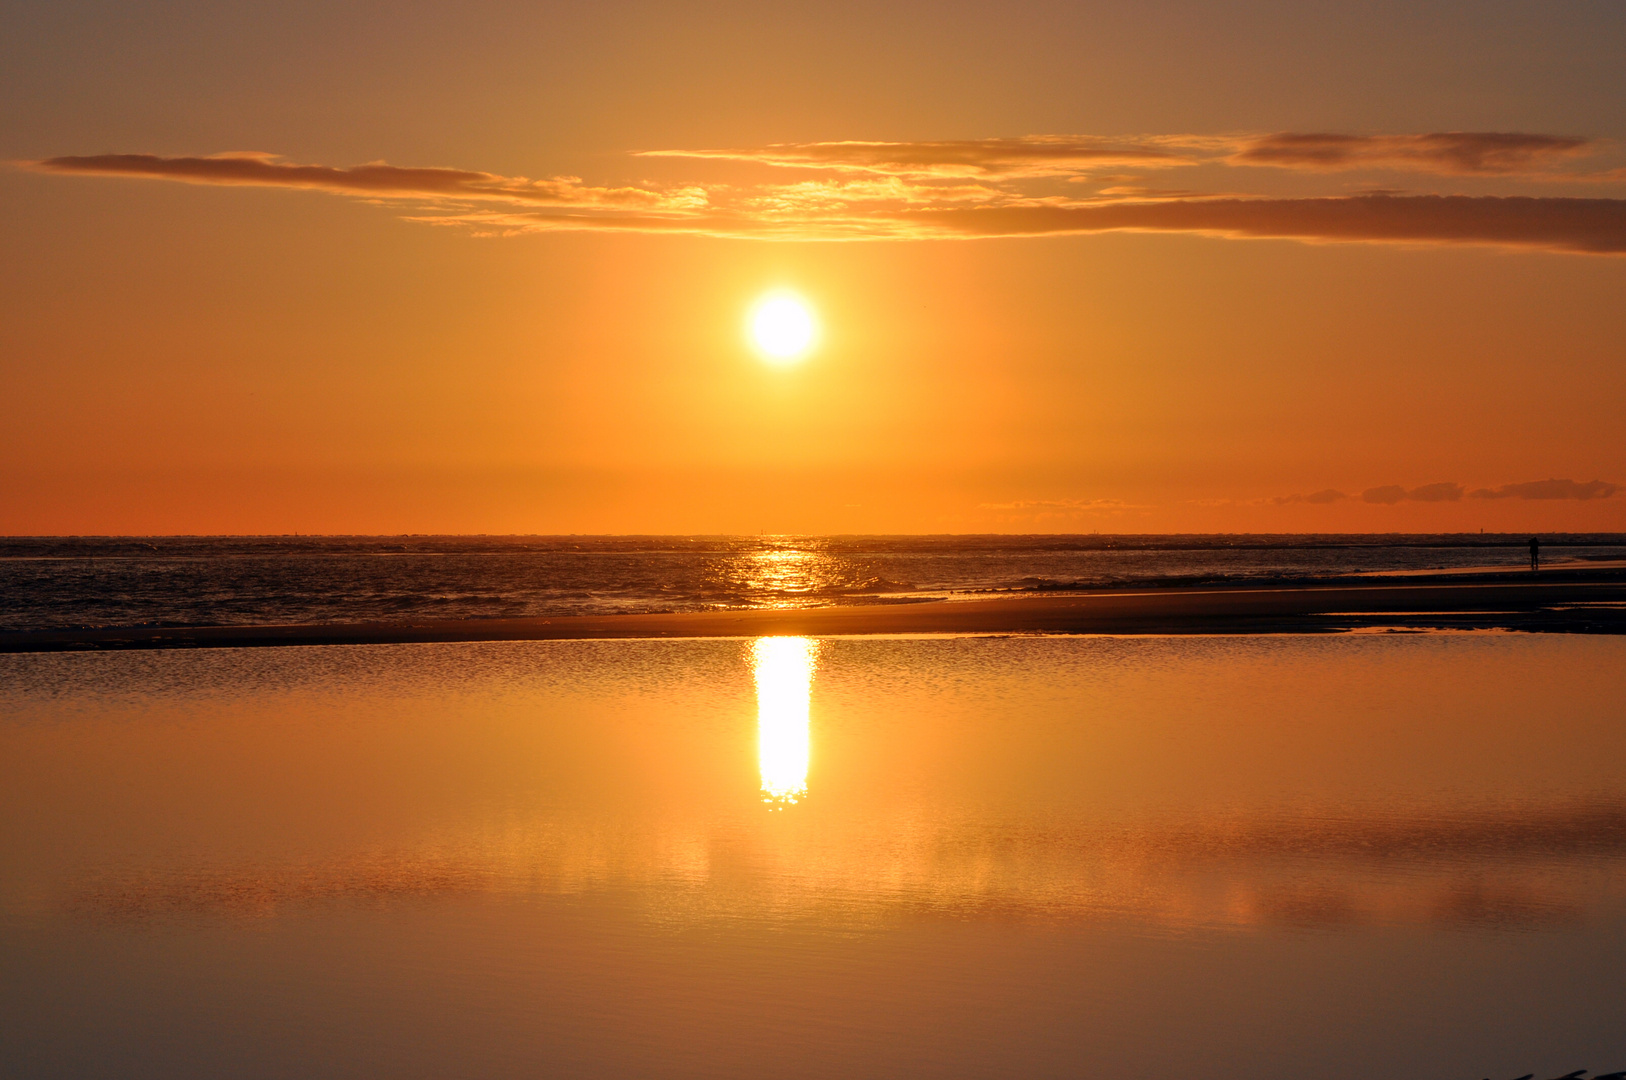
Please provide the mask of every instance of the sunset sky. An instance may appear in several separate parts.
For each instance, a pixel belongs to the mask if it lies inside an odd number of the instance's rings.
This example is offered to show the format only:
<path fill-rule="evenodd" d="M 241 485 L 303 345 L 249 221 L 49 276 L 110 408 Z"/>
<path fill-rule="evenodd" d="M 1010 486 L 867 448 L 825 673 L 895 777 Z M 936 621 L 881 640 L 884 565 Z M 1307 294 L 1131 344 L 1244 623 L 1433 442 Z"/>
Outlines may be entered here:
<path fill-rule="evenodd" d="M 0 533 L 544 533 L 1626 530 L 1626 3 L 999 3 L 170 3 L 0 1 Z M 746 335 L 752 307 L 767 294 L 799 296 L 817 320 L 811 350 L 793 363 L 768 363 Z"/>

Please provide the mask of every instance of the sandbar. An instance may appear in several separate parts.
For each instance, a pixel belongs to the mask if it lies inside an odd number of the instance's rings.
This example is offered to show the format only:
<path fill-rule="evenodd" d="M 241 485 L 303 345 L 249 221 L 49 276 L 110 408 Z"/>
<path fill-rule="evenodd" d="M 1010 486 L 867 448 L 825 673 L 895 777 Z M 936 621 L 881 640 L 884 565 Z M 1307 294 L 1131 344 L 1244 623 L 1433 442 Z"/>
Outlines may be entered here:
<path fill-rule="evenodd" d="M 1221 586 L 1092 591 L 808 608 L 738 609 L 683 613 L 583 615 L 526 618 L 189 627 L 108 627 L 0 633 L 0 653 L 107 649 L 382 644 L 527 640 L 946 634 L 1166 634 L 1321 633 L 1385 630 L 1490 630 L 1605 634 L 1626 633 L 1626 577 L 1606 571 L 1547 580 L 1407 583 L 1341 582 L 1309 585 Z"/>

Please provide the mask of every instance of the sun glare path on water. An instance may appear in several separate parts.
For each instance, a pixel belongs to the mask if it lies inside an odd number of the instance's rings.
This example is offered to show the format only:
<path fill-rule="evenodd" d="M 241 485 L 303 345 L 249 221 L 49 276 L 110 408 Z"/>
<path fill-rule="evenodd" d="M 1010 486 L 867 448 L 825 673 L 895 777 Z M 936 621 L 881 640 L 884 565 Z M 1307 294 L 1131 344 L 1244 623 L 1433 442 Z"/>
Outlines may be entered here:
<path fill-rule="evenodd" d="M 776 808 L 797 802 L 806 795 L 810 753 L 809 709 L 811 685 L 816 664 L 817 644 L 813 639 L 797 637 L 769 637 L 756 639 L 751 649 L 759 712 L 759 763 L 763 800 Z"/>
<path fill-rule="evenodd" d="M 800 360 L 812 350 L 816 340 L 818 327 L 813 311 L 805 300 L 793 293 L 781 291 L 768 294 L 752 307 L 748 320 L 748 337 L 754 348 L 764 359 L 777 364 L 788 364 Z"/>

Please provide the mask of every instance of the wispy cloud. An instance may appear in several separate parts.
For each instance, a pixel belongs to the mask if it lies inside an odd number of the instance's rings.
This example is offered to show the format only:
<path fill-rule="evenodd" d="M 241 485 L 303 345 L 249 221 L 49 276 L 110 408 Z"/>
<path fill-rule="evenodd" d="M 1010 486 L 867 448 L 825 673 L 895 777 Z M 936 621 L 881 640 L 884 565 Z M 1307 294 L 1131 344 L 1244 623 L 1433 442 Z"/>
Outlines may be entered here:
<path fill-rule="evenodd" d="M 570 175 L 538 180 L 461 169 L 430 167 L 400 167 L 378 162 L 345 168 L 290 163 L 271 153 L 237 152 L 201 157 L 165 157 L 148 154 L 116 154 L 56 157 L 29 164 L 32 169 L 53 173 L 163 179 L 199 184 L 297 188 L 384 199 L 485 201 L 585 208 L 695 209 L 704 205 L 704 193 L 693 187 L 664 192 L 632 187 L 593 187 Z"/>
<path fill-rule="evenodd" d="M 1157 167 L 1187 164 L 1200 159 L 1192 152 L 1203 146 L 1211 150 L 1226 143 L 1194 136 L 1142 137 L 1119 139 L 1085 136 L 1037 135 L 973 140 L 896 142 L 849 141 L 773 144 L 756 148 L 701 150 L 672 149 L 644 151 L 637 156 L 748 162 L 779 167 L 860 172 L 919 178 L 948 177 L 997 177 L 1004 178 L 1068 176 L 1105 167 Z"/>
<path fill-rule="evenodd" d="M 1501 174 L 1543 172 L 1592 151 L 1595 141 L 1581 137 L 1518 133 L 1476 132 L 1447 132 L 1409 135 L 1360 135 L 1279 133 L 1256 138 L 1243 144 L 1230 159 L 1233 163 L 1324 171 L 1366 168 L 1394 168 L 1446 174 Z"/>
<path fill-rule="evenodd" d="M 851 171 L 913 177 L 1053 177 L 1092 173 L 1106 167 L 1156 168 L 1210 163 L 1309 170 L 1392 169 L 1447 174 L 1513 174 L 1545 172 L 1596 150 L 1598 141 L 1584 137 L 1511 132 L 1449 132 L 1385 135 L 1283 132 L 1260 135 L 1207 135 L 1185 134 L 1121 136 L 1043 135 L 972 140 L 920 141 L 836 141 L 772 144 L 755 148 L 650 150 L 638 156 L 746 162 L 785 168 Z"/>
<path fill-rule="evenodd" d="M 571 175 L 534 179 L 445 167 L 400 167 L 381 162 L 345 167 L 291 163 L 263 152 L 177 157 L 133 153 L 58 157 L 25 165 L 47 173 L 315 190 L 398 207 L 411 220 L 498 234 L 569 230 L 676 232 L 762 239 L 833 240 L 926 240 L 1132 232 L 1155 232 L 1327 242 L 1497 245 L 1585 253 L 1626 253 L 1626 199 L 1375 193 L 1286 198 L 1149 190 L 1120 174 L 1101 174 L 1084 187 L 1072 183 L 1096 168 L 1243 160 L 1269 151 L 1280 166 L 1296 153 L 1306 169 L 1345 167 L 1305 162 L 1361 159 L 1422 162 L 1438 172 L 1500 172 L 1581 152 L 1586 141 L 1554 136 L 1443 136 L 1263 136 L 1246 139 L 1175 135 L 1117 139 L 1065 136 L 913 143 L 846 142 L 785 144 L 754 150 L 651 150 L 650 156 L 744 162 L 815 170 L 781 179 L 593 185 Z"/>
<path fill-rule="evenodd" d="M 1471 499 L 1498 499 L 1511 498 L 1531 500 L 1588 500 L 1613 497 L 1622 490 L 1621 485 L 1596 480 L 1583 483 L 1568 479 L 1550 479 L 1541 481 L 1507 484 L 1493 489 L 1481 488 L 1468 493 Z"/>

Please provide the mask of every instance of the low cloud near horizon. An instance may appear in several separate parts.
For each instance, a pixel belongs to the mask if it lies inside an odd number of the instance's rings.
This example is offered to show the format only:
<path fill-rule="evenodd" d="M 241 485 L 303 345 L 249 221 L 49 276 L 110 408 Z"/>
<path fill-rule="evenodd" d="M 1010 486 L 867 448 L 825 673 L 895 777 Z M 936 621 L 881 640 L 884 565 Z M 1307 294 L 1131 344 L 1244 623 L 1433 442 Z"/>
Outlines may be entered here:
<path fill-rule="evenodd" d="M 1620 485 L 1597 480 L 1581 483 L 1567 479 L 1549 479 L 1541 481 L 1503 485 L 1494 489 L 1477 489 L 1469 493 L 1468 497 L 1476 499 L 1498 499 L 1511 498 L 1531 500 L 1587 500 L 1612 497 L 1622 490 Z"/>
<path fill-rule="evenodd" d="M 1495 488 L 1481 488 L 1470 490 L 1457 482 L 1438 482 L 1410 488 L 1395 484 L 1367 488 L 1358 496 L 1365 504 L 1394 505 L 1404 501 L 1430 502 L 1457 502 L 1463 499 L 1588 500 L 1614 497 L 1623 490 L 1622 485 L 1597 480 L 1582 482 L 1566 479 L 1550 479 L 1539 481 L 1505 484 Z M 1268 501 L 1276 506 L 1302 503 L 1323 505 L 1358 497 L 1336 489 L 1328 488 L 1314 493 L 1277 496 Z"/>
<path fill-rule="evenodd" d="M 1322 505 L 1350 498 L 1344 492 L 1331 488 L 1307 494 L 1296 494 L 1277 497 L 1269 501 L 1276 505 L 1286 505 L 1296 503 L 1305 503 Z"/>
<path fill-rule="evenodd" d="M 1286 506 L 1300 504 L 1322 506 L 1353 501 L 1379 506 L 1393 506 L 1402 502 L 1459 503 L 1466 499 L 1564 500 L 1581 501 L 1612 498 L 1626 490 L 1626 486 L 1599 480 L 1580 482 L 1568 479 L 1550 479 L 1473 489 L 1457 482 L 1443 481 L 1408 488 L 1397 484 L 1375 486 L 1354 494 L 1333 488 L 1266 498 L 1233 499 L 1221 498 L 1191 500 L 1196 505 L 1211 507 Z M 1131 510 L 1153 510 L 1153 506 L 1103 498 L 1060 498 L 978 503 L 976 510 L 1002 512 L 1044 519 L 1072 517 L 1094 513 L 1120 513 Z"/>
<path fill-rule="evenodd" d="M 1434 502 L 1459 501 L 1467 491 L 1462 485 L 1452 482 L 1440 482 L 1409 489 L 1396 485 L 1389 485 L 1371 488 L 1363 491 L 1361 497 L 1364 502 L 1392 505 L 1403 500 Z"/>
<path fill-rule="evenodd" d="M 1152 193 L 1121 171 L 1210 164 L 1242 172 L 1242 164 L 1319 173 L 1360 168 L 1400 169 L 1441 175 L 1588 178 L 1562 169 L 1600 145 L 1585 138 L 1511 133 L 1448 133 L 1378 136 L 1285 133 L 1259 136 L 1041 136 L 949 142 L 846 142 L 782 144 L 750 150 L 656 150 L 640 156 L 770 166 L 776 178 L 788 170 L 802 175 L 753 182 L 593 185 L 573 176 L 531 179 L 457 168 L 406 168 L 379 162 L 350 167 L 296 164 L 264 152 L 175 157 L 144 154 L 65 156 L 21 164 L 50 174 L 171 180 L 184 183 L 312 190 L 400 206 L 409 220 L 463 227 L 490 236 L 564 230 L 675 232 L 746 238 L 814 240 L 912 240 L 1014 237 L 1134 231 L 1326 242 L 1484 244 L 1592 254 L 1626 254 L 1626 199 L 1529 194 L 1335 193 L 1292 198 L 1198 192 Z"/>
<path fill-rule="evenodd" d="M 1121 499 L 1085 499 L 1019 500 L 1002 503 L 982 503 L 977 505 L 977 510 L 1010 512 L 1037 515 L 1041 517 L 1068 516 L 1090 513 L 1118 513 L 1130 510 L 1150 509 L 1148 506 L 1128 503 Z"/>

